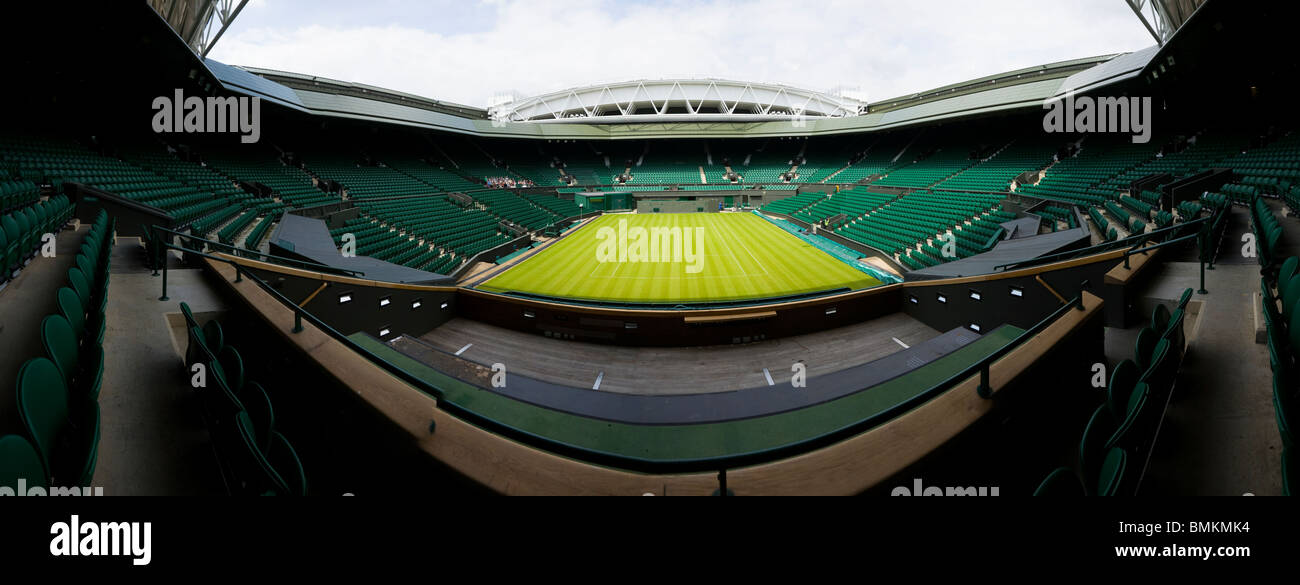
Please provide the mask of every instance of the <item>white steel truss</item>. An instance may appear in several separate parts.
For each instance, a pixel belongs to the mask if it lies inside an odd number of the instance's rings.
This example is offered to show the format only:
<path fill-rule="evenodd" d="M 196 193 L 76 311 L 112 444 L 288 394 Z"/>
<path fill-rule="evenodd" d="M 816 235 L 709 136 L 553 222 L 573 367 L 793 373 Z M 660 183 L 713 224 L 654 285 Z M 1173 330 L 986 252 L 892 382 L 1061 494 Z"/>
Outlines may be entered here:
<path fill-rule="evenodd" d="M 489 109 L 492 120 L 511 122 L 610 123 L 684 121 L 762 121 L 857 116 L 867 104 L 851 98 L 782 85 L 744 82 L 716 79 L 667 79 L 663 80 L 638 80 L 568 89 L 501 104 Z"/>

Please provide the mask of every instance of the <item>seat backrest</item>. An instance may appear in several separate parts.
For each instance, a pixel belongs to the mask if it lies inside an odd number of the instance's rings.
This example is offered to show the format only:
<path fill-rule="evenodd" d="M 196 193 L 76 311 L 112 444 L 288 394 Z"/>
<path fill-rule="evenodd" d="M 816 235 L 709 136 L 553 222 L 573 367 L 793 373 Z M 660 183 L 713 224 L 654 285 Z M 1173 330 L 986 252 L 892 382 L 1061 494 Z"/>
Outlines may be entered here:
<path fill-rule="evenodd" d="M 1300 266 L 1300 259 L 1295 256 L 1289 256 L 1282 264 L 1279 270 L 1277 281 L 1280 284 L 1284 282 L 1289 282 L 1291 278 L 1296 275 L 1297 267 Z"/>
<path fill-rule="evenodd" d="M 1134 389 L 1125 408 L 1124 417 L 1120 419 L 1115 431 L 1107 441 L 1106 448 L 1121 447 L 1128 447 L 1133 444 L 1140 441 L 1141 437 L 1140 433 L 1144 431 L 1142 422 L 1150 395 L 1150 386 L 1145 383 L 1139 383 Z"/>
<path fill-rule="evenodd" d="M 0 438 L 0 488 L 8 487 L 18 492 L 18 479 L 23 479 L 28 487 L 46 487 L 48 483 L 48 477 L 40 455 L 32 444 L 23 437 L 16 435 L 7 435 Z"/>
<path fill-rule="evenodd" d="M 1129 398 L 1141 375 L 1142 371 L 1135 362 L 1126 359 L 1117 364 L 1112 372 L 1107 389 L 1107 407 L 1114 421 L 1119 421 L 1123 419 Z"/>
<path fill-rule="evenodd" d="M 251 461 L 247 471 L 258 476 L 246 478 L 256 491 L 269 490 L 277 494 L 286 494 L 290 491 L 288 485 L 270 462 L 266 452 L 258 448 L 255 434 L 252 423 L 247 412 L 239 411 L 235 416 L 235 422 L 239 436 L 242 440 L 246 455 Z"/>
<path fill-rule="evenodd" d="M 219 358 L 225 379 L 228 384 L 231 391 L 238 396 L 242 390 L 245 382 L 244 375 L 244 366 L 241 354 L 232 346 L 225 346 L 221 351 Z"/>
<path fill-rule="evenodd" d="M 249 414 L 259 447 L 265 450 L 270 448 L 270 437 L 275 425 L 275 417 L 273 405 L 264 388 L 258 382 L 247 382 L 238 396 L 245 409 Z"/>
<path fill-rule="evenodd" d="M 1168 324 L 1161 334 L 1161 338 L 1170 339 L 1177 346 L 1182 344 L 1183 340 L 1183 325 L 1185 314 L 1184 309 L 1178 309 L 1172 314 Z M 1181 347 L 1174 347 L 1173 349 L 1181 350 Z"/>
<path fill-rule="evenodd" d="M 1295 305 L 1296 301 L 1300 299 L 1300 275 L 1295 275 L 1286 284 L 1285 292 L 1281 293 L 1283 301 L 1283 309 L 1284 313 L 1291 310 Z"/>
<path fill-rule="evenodd" d="M 57 366 L 63 377 L 65 384 L 71 385 L 71 381 L 78 368 L 78 349 L 76 335 L 67 319 L 60 315 L 47 315 L 42 322 L 41 333 L 42 342 L 47 355 Z"/>
<path fill-rule="evenodd" d="M 190 329 L 190 346 L 187 350 L 187 353 L 192 353 L 192 357 L 195 362 L 210 363 L 215 362 L 216 359 L 207 345 L 205 336 L 202 330 L 196 327 Z"/>
<path fill-rule="evenodd" d="M 1095 411 L 1088 423 L 1081 438 L 1079 449 L 1080 468 L 1085 479 L 1085 486 L 1095 486 L 1095 480 L 1105 456 L 1105 446 L 1117 428 L 1117 424 L 1106 406 L 1102 405 Z"/>
<path fill-rule="evenodd" d="M 1072 470 L 1062 466 L 1051 472 L 1035 490 L 1034 496 L 1085 496 L 1084 488 Z"/>
<path fill-rule="evenodd" d="M 68 425 L 68 393 L 61 374 L 53 362 L 45 358 L 33 358 L 24 363 L 19 372 L 17 389 L 19 414 L 46 470 L 50 469 L 50 457 L 56 443 Z"/>
<path fill-rule="evenodd" d="M 307 494 L 308 485 L 306 476 L 300 460 L 295 450 L 283 435 L 273 431 L 271 435 L 270 449 L 267 453 L 267 458 L 272 467 L 280 477 L 288 490 L 285 495 L 303 496 Z"/>
<path fill-rule="evenodd" d="M 19 211 L 12 214 L 20 230 L 23 235 L 24 241 L 28 241 L 29 237 L 29 233 L 32 227 L 30 219 L 31 218 L 24 213 Z"/>
<path fill-rule="evenodd" d="M 1140 370 L 1145 370 L 1150 366 L 1152 354 L 1156 344 L 1160 338 L 1156 331 L 1149 327 L 1144 327 L 1139 332 L 1135 341 L 1134 352 L 1134 361 Z"/>
<path fill-rule="evenodd" d="M 75 264 L 77 268 L 81 270 L 83 274 L 89 277 L 93 277 L 96 273 L 94 269 L 94 263 L 89 256 L 79 253 L 75 259 Z"/>
<path fill-rule="evenodd" d="M 1185 289 L 1181 296 L 1178 304 L 1178 308 L 1185 309 L 1193 294 L 1193 289 L 1189 287 Z"/>
<path fill-rule="evenodd" d="M 1151 319 L 1150 328 L 1157 332 L 1162 332 L 1166 330 L 1171 314 L 1169 308 L 1162 303 L 1157 303 L 1152 312 Z"/>
<path fill-rule="evenodd" d="M 10 242 L 19 243 L 23 241 L 24 237 L 24 233 L 13 214 L 8 214 L 0 218 L 0 226 L 5 232 Z"/>
<path fill-rule="evenodd" d="M 186 302 L 181 302 L 180 305 L 181 310 L 187 322 L 187 329 L 198 327 L 199 325 L 197 321 L 194 317 L 191 309 Z"/>
<path fill-rule="evenodd" d="M 1127 453 L 1121 448 L 1112 448 L 1107 452 L 1096 481 L 1097 490 L 1096 494 L 1102 496 L 1114 496 L 1120 493 L 1127 465 Z"/>
<path fill-rule="evenodd" d="M 80 336 L 83 331 L 84 333 L 85 321 L 84 309 L 80 303 L 80 299 L 74 290 L 66 286 L 60 288 L 56 295 L 61 314 L 66 318 L 73 329 Z"/>
<path fill-rule="evenodd" d="M 224 335 L 220 323 L 215 320 L 210 320 L 202 329 L 206 346 L 214 356 L 219 356 L 224 348 Z"/>
<path fill-rule="evenodd" d="M 80 269 L 73 267 L 68 270 L 68 282 L 80 298 L 82 305 L 86 307 L 90 307 L 90 288 L 85 275 Z"/>

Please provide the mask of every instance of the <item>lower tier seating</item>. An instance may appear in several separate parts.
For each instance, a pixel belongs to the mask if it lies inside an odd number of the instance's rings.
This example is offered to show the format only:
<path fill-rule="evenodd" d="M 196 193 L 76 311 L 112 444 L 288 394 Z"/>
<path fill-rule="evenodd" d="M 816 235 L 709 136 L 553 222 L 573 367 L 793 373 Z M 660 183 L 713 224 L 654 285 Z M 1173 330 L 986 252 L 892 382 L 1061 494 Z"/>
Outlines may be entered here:
<path fill-rule="evenodd" d="M 224 334 L 219 321 L 213 320 L 200 327 L 187 304 L 181 302 L 180 306 L 187 322 L 188 338 L 186 361 L 192 372 L 196 364 L 202 366 L 204 385 L 195 389 L 200 395 L 205 421 L 228 487 L 232 493 L 246 495 L 306 495 L 308 491 L 307 479 L 297 453 L 289 442 L 276 428 L 274 407 L 265 389 L 257 382 L 247 379 L 243 356 Z"/>

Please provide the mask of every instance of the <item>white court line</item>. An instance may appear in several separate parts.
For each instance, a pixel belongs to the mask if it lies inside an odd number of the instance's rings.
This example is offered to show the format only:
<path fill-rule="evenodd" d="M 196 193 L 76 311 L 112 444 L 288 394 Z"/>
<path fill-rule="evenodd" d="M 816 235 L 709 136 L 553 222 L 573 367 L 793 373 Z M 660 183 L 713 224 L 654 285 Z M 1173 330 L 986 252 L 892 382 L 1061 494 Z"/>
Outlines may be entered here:
<path fill-rule="evenodd" d="M 454 354 L 455 356 L 459 356 L 463 353 L 473 345 L 474 344 L 470 343 L 465 345 L 465 346 L 461 348 Z"/>
<path fill-rule="evenodd" d="M 745 273 L 746 277 L 761 275 L 751 275 L 740 262 L 738 258 L 735 254 L 733 248 L 735 244 L 739 244 L 746 249 L 748 254 L 748 248 L 740 243 L 740 238 L 733 238 L 729 239 L 725 236 L 719 239 L 729 240 L 726 242 L 733 245 L 727 245 L 723 246 L 727 253 L 730 255 L 735 266 Z M 723 233 L 723 228 L 716 226 L 710 226 L 710 231 L 720 235 Z M 726 235 L 733 235 L 732 230 L 728 229 Z M 766 275 L 767 273 L 760 263 L 760 268 L 763 268 L 763 275 Z"/>
<path fill-rule="evenodd" d="M 598 390 L 600 386 L 601 382 L 603 378 L 603 371 L 600 371 L 596 380 L 592 388 L 594 390 Z"/>
<path fill-rule="evenodd" d="M 909 348 L 909 346 L 905 343 L 896 337 L 891 338 L 897 343 L 904 348 Z"/>
<path fill-rule="evenodd" d="M 766 380 L 769 386 L 775 385 L 772 378 L 768 369 L 763 367 L 763 372 L 766 378 Z"/>
<path fill-rule="evenodd" d="M 769 274 L 764 264 L 756 258 L 745 242 L 744 244 L 744 239 L 738 237 L 734 240 L 739 243 L 742 247 L 763 272 L 763 276 Z"/>

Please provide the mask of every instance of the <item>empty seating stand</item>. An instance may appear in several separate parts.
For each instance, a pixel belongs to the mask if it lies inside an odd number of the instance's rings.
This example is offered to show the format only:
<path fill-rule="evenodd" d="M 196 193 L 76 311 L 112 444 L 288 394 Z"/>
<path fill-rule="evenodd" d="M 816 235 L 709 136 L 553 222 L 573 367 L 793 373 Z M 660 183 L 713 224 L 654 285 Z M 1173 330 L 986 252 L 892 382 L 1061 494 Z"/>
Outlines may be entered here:
<path fill-rule="evenodd" d="M 13 208 L 10 212 L 0 215 L 0 284 L 6 283 L 20 272 L 24 266 L 34 258 L 42 245 L 45 234 L 57 234 L 71 219 L 74 209 L 66 196 L 58 195 L 45 201 L 32 202 Z"/>
<path fill-rule="evenodd" d="M 825 193 L 818 193 L 808 192 L 797 194 L 791 197 L 781 199 L 764 204 L 762 210 L 790 215 L 805 208 L 827 197 Z"/>
<path fill-rule="evenodd" d="M 1002 194 L 954 193 L 923 190 L 912 192 L 836 229 L 836 233 L 863 243 L 897 257 L 900 262 L 914 269 L 933 265 L 964 257 L 959 245 L 954 255 L 942 255 L 942 242 L 928 242 L 952 230 L 955 238 L 958 232 L 976 226 L 984 215 L 988 215 L 1004 221 L 1014 216 L 1002 215 L 998 207 Z M 991 235 L 994 230 L 980 230 Z M 924 246 L 931 243 L 928 253 Z M 967 238 L 972 244 L 975 239 Z"/>

